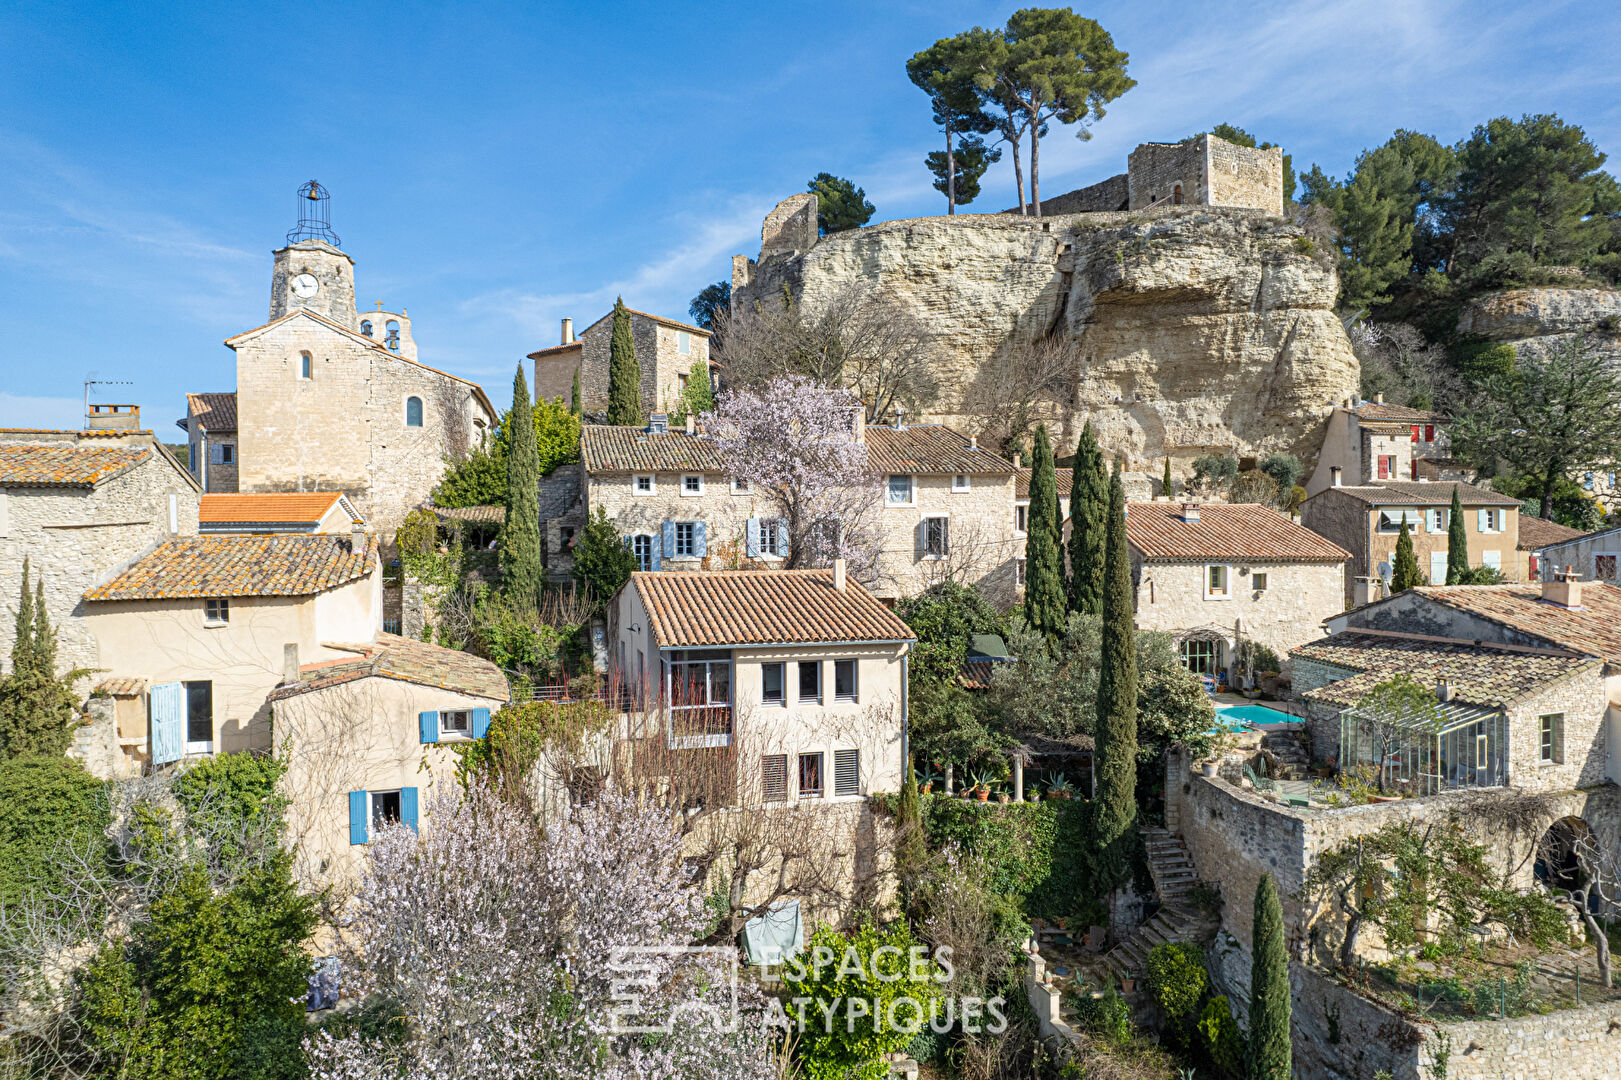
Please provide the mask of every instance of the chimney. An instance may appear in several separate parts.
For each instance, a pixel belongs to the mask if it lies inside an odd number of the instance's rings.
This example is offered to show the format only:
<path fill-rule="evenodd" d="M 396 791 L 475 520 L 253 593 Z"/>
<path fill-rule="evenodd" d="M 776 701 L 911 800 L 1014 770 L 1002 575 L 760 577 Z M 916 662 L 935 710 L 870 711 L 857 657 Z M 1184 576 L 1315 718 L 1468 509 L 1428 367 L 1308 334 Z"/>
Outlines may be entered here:
<path fill-rule="evenodd" d="M 846 588 L 846 559 L 839 557 L 833 560 L 832 568 L 834 588 L 842 593 Z"/>
<path fill-rule="evenodd" d="M 1012 463 L 1014 468 L 1018 469 L 1022 467 L 1021 462 L 1022 455 L 1018 452 L 1012 454 Z"/>
<path fill-rule="evenodd" d="M 1435 687 L 1435 695 L 1437 702 L 1444 704 L 1452 700 L 1453 692 L 1448 679 L 1444 677 L 1438 677 Z"/>
<path fill-rule="evenodd" d="M 367 535 L 365 524 L 362 520 L 354 519 L 351 523 L 351 547 L 353 552 L 358 553 L 365 551 L 367 541 Z"/>
<path fill-rule="evenodd" d="M 1569 609 L 1581 609 L 1582 594 L 1581 589 L 1582 584 L 1572 567 L 1567 565 L 1562 572 L 1556 568 L 1542 584 L 1542 600 Z"/>
<path fill-rule="evenodd" d="M 648 433 L 668 433 L 668 415 L 665 413 L 654 413 L 649 416 L 647 428 Z"/>
<path fill-rule="evenodd" d="M 864 443 L 866 422 L 865 415 L 865 407 L 859 405 L 852 408 L 852 418 L 851 423 L 853 439 L 857 443 Z"/>
<path fill-rule="evenodd" d="M 284 685 L 298 682 L 300 678 L 299 647 L 295 641 L 294 643 L 284 643 L 283 677 L 282 681 Z"/>
<path fill-rule="evenodd" d="M 1384 392 L 1377 392 L 1374 397 L 1374 404 L 1384 404 Z"/>
<path fill-rule="evenodd" d="M 572 320 L 571 318 L 566 317 L 561 319 L 561 344 L 571 344 L 574 340 L 574 334 Z"/>
<path fill-rule="evenodd" d="M 1185 523 L 1192 524 L 1197 524 L 1200 520 L 1200 506 L 1195 502 L 1185 502 L 1182 508 L 1182 519 Z"/>
<path fill-rule="evenodd" d="M 971 449 L 977 449 L 977 436 L 970 436 L 969 441 L 969 445 Z"/>
<path fill-rule="evenodd" d="M 689 412 L 685 418 L 685 433 L 690 436 L 696 434 L 696 416 Z"/>
<path fill-rule="evenodd" d="M 1331 466 L 1332 487 L 1340 487 L 1342 483 L 1342 467 L 1338 466 Z"/>
<path fill-rule="evenodd" d="M 904 410 L 901 406 L 896 406 L 896 419 L 895 426 L 896 430 L 905 430 Z"/>
<path fill-rule="evenodd" d="M 141 429 L 139 406 L 131 404 L 108 404 L 96 403 L 89 406 L 86 416 L 85 429 L 93 431 L 116 430 L 129 431 Z"/>

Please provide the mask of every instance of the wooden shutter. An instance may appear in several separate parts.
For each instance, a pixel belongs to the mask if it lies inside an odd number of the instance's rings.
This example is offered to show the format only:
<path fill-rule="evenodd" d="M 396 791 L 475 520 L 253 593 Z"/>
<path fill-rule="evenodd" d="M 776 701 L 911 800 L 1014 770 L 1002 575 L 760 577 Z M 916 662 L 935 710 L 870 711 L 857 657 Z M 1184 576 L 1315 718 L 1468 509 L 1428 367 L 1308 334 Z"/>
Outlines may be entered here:
<path fill-rule="evenodd" d="M 834 751 L 834 795 L 859 795 L 859 749 L 840 749 Z"/>
<path fill-rule="evenodd" d="M 1486 509 L 1481 509 L 1477 511 L 1477 531 L 1484 533 L 1488 532 L 1489 528 L 1489 519 L 1490 511 Z"/>
<path fill-rule="evenodd" d="M 183 756 L 186 737 L 186 694 L 182 682 L 154 685 L 149 692 L 150 746 L 152 764 L 157 765 L 178 760 Z"/>
<path fill-rule="evenodd" d="M 694 522 L 694 555 L 699 558 L 705 558 L 707 553 L 706 530 L 704 521 Z"/>
<path fill-rule="evenodd" d="M 401 821 L 415 831 L 418 827 L 419 806 L 418 793 L 418 787 L 402 787 L 400 791 Z"/>
<path fill-rule="evenodd" d="M 786 558 L 789 554 L 789 523 L 787 518 L 777 519 L 777 529 L 775 541 L 776 555 Z"/>
<path fill-rule="evenodd" d="M 749 517 L 746 524 L 746 554 L 749 559 L 756 559 L 760 557 L 761 539 L 760 520 L 755 517 Z"/>
<path fill-rule="evenodd" d="M 654 549 L 651 569 L 656 570 L 662 569 L 661 564 L 663 558 L 675 556 L 675 521 L 664 521 L 659 535 L 654 538 Z"/>
<path fill-rule="evenodd" d="M 362 845 L 368 843 L 367 796 L 366 791 L 350 791 L 349 796 L 349 811 L 350 841 L 351 845 Z"/>
<path fill-rule="evenodd" d="M 787 800 L 787 754 L 782 754 L 762 755 L 762 787 L 764 800 L 770 802 Z"/>
<path fill-rule="evenodd" d="M 483 738 L 487 733 L 489 726 L 491 714 L 489 708 L 477 708 L 472 710 L 472 737 L 477 738 Z"/>
<path fill-rule="evenodd" d="M 209 445 L 209 464 L 223 464 L 223 448 L 221 444 L 215 443 Z"/>
<path fill-rule="evenodd" d="M 425 744 L 438 742 L 438 723 L 439 715 L 437 711 L 424 711 L 419 714 L 420 742 Z"/>

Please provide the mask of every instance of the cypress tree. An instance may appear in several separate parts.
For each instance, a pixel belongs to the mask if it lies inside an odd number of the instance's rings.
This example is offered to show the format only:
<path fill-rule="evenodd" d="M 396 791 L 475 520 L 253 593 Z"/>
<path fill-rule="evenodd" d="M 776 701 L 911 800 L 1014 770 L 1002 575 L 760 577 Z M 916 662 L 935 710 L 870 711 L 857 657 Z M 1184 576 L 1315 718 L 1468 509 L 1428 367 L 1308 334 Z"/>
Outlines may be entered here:
<path fill-rule="evenodd" d="M 1407 523 L 1404 519 L 1401 525 L 1394 556 L 1392 582 L 1392 592 L 1401 592 L 1419 585 L 1422 581 Z"/>
<path fill-rule="evenodd" d="M 1068 606 L 1070 611 L 1093 615 L 1101 614 L 1102 601 L 1105 538 L 1108 510 L 1108 481 L 1102 454 L 1089 421 L 1084 427 L 1076 449 L 1072 472 L 1072 488 L 1070 496 L 1070 520 Z"/>
<path fill-rule="evenodd" d="M 32 648 L 34 669 L 43 679 L 53 679 L 55 675 L 57 640 L 56 634 L 50 623 L 43 591 L 43 576 L 37 578 L 34 606 L 34 619 Z"/>
<path fill-rule="evenodd" d="M 1111 890 L 1124 884 L 1131 875 L 1136 809 L 1137 708 L 1138 680 L 1130 569 L 1125 526 L 1125 499 L 1119 458 L 1110 481 L 1094 750 L 1096 785 L 1091 805 L 1093 830 L 1100 884 Z"/>
<path fill-rule="evenodd" d="M 534 423 L 534 413 L 521 363 L 515 374 L 512 409 L 508 415 L 507 492 L 505 502 L 505 518 L 501 533 L 500 563 L 503 586 L 509 597 L 531 603 L 536 601 L 543 577 L 538 500 L 538 485 L 540 477 L 539 453 Z"/>
<path fill-rule="evenodd" d="M 1173 487 L 1173 482 L 1170 459 L 1167 456 L 1164 460 L 1164 466 L 1162 478 L 1162 494 L 1168 498 L 1174 494 Z"/>
<path fill-rule="evenodd" d="M 18 675 L 33 671 L 35 667 L 34 634 L 35 630 L 35 619 L 33 607 L 33 594 L 30 589 L 30 560 L 25 556 L 23 567 L 19 607 L 16 616 L 14 642 L 11 654 L 12 674 Z"/>
<path fill-rule="evenodd" d="M 608 409 L 608 424 L 634 426 L 645 423 L 641 405 L 641 376 L 633 341 L 630 315 L 621 298 L 616 300 L 613 316 L 610 352 Z"/>
<path fill-rule="evenodd" d="M 1057 498 L 1055 464 L 1044 423 L 1035 431 L 1030 486 L 1030 503 L 1027 517 L 1025 614 L 1029 623 L 1052 639 L 1063 633 L 1066 621 L 1066 609 L 1061 546 L 1061 523 Z"/>
<path fill-rule="evenodd" d="M 1454 484 L 1453 492 L 1449 515 L 1448 538 L 1448 551 L 1446 585 L 1457 585 L 1469 568 L 1467 539 L 1458 485 Z"/>
<path fill-rule="evenodd" d="M 917 873 L 921 869 L 927 854 L 921 816 L 920 796 L 915 773 L 910 757 L 907 758 L 906 778 L 898 800 L 896 816 L 895 869 L 900 885 L 903 906 L 910 909 L 912 887 Z"/>
<path fill-rule="evenodd" d="M 579 368 L 575 369 L 573 379 L 570 408 L 571 414 L 578 418 L 583 416 L 583 405 L 581 385 L 581 376 Z"/>
<path fill-rule="evenodd" d="M 1289 1080 L 1291 1073 L 1291 999 L 1284 926 L 1279 897 L 1271 876 L 1264 873 L 1258 881 L 1254 899 L 1249 1036 L 1245 1054 L 1244 1080 Z"/>
<path fill-rule="evenodd" d="M 90 673 L 87 669 L 76 669 L 57 678 L 55 672 L 56 637 L 45 608 L 42 579 L 37 578 L 31 591 L 28 579 L 29 564 L 25 561 L 10 673 L 0 681 L 0 758 L 9 759 L 35 755 L 59 758 L 72 743 L 76 701 L 71 684 Z"/>

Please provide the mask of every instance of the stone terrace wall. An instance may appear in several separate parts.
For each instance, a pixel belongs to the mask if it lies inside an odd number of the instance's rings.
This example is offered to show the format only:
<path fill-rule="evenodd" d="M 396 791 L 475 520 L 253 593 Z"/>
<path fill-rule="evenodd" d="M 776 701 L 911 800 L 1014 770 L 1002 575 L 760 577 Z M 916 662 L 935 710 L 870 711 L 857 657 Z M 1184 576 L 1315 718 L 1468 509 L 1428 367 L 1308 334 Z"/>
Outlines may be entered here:
<path fill-rule="evenodd" d="M 1452 1041 L 1447 1073 L 1448 1080 L 1517 1080 L 1621 1080 L 1621 1002 L 1498 1021 L 1481 1020 L 1441 1025 Z"/>
<path fill-rule="evenodd" d="M 1427 1066 L 1430 1058 L 1424 1043 L 1426 1031 L 1377 1004 L 1361 997 L 1311 967 L 1297 963 L 1289 964 L 1292 993 L 1291 1035 L 1293 1075 L 1312 1080 L 1368 1080 L 1381 1070 L 1388 1071 L 1395 1080 L 1432 1080 L 1429 1070 L 1419 1071 L 1421 1058 Z M 1453 1043 L 1456 1050 L 1465 1044 Z M 1448 1078 L 1459 1074 L 1448 1071 Z"/>

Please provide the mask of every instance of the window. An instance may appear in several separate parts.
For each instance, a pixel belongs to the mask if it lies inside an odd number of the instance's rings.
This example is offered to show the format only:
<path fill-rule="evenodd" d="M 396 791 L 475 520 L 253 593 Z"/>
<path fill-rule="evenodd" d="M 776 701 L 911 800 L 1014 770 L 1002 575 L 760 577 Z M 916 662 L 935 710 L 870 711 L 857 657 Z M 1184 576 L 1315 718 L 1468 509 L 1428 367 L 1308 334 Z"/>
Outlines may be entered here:
<path fill-rule="evenodd" d="M 1206 580 L 1205 599 L 1226 599 L 1229 594 L 1229 568 L 1225 565 L 1215 564 L 1206 566 Z"/>
<path fill-rule="evenodd" d="M 360 325 L 360 331 L 362 335 L 369 338 L 373 337 L 373 323 L 369 320 L 363 320 Z"/>
<path fill-rule="evenodd" d="M 1583 485 L 1584 489 L 1589 491 L 1593 490 L 1594 482 L 1594 473 L 1590 472 L 1585 472 Z"/>
<path fill-rule="evenodd" d="M 783 523 L 781 519 L 773 518 L 762 518 L 758 520 L 759 538 L 759 551 L 762 556 L 769 557 L 776 557 L 782 549 L 783 529 Z"/>
<path fill-rule="evenodd" d="M 859 779 L 859 750 L 855 749 L 834 750 L 834 765 L 835 769 L 834 795 L 839 796 L 858 795 L 860 790 Z"/>
<path fill-rule="evenodd" d="M 405 421 L 407 427 L 423 427 L 423 404 L 421 399 L 415 396 L 411 396 L 406 399 L 405 408 Z"/>
<path fill-rule="evenodd" d="M 559 534 L 560 542 L 561 547 L 566 550 L 571 548 L 576 534 L 576 527 L 572 526 L 561 526 Z"/>
<path fill-rule="evenodd" d="M 834 695 L 836 701 L 854 702 L 857 698 L 857 667 L 855 659 L 834 661 L 835 687 Z"/>
<path fill-rule="evenodd" d="M 1020 558 L 1015 560 L 1016 587 L 1024 587 L 1026 583 L 1026 559 Z"/>
<path fill-rule="evenodd" d="M 762 785 L 764 800 L 769 802 L 782 801 L 787 798 L 787 754 L 782 754 L 762 755 Z"/>
<path fill-rule="evenodd" d="M 1614 553 L 1594 554 L 1594 565 L 1593 580 L 1614 583 L 1621 583 L 1621 579 L 1618 579 L 1618 555 Z"/>
<path fill-rule="evenodd" d="M 304 379 L 312 379 L 312 356 L 308 351 L 300 352 L 300 377 Z"/>
<path fill-rule="evenodd" d="M 1382 510 L 1379 514 L 1377 530 L 1382 533 L 1398 533 L 1401 525 L 1405 520 L 1410 533 L 1415 531 L 1421 526 L 1423 519 L 1421 511 L 1417 510 Z"/>
<path fill-rule="evenodd" d="M 1251 579 L 1251 584 L 1253 589 L 1258 592 L 1263 592 L 1267 590 L 1268 586 L 1268 574 L 1263 572 L 1253 573 Z"/>
<path fill-rule="evenodd" d="M 683 331 L 677 331 L 677 339 L 678 353 L 684 355 L 689 354 L 691 350 L 691 337 L 689 332 Z"/>
<path fill-rule="evenodd" d="M 229 443 L 224 443 L 220 445 L 220 454 L 221 464 L 229 465 L 234 464 L 234 445 Z"/>
<path fill-rule="evenodd" d="M 697 526 L 692 522 L 676 522 L 674 528 L 675 541 L 673 554 L 677 557 L 693 557 L 696 553 L 695 535 Z"/>
<path fill-rule="evenodd" d="M 970 490 L 970 483 L 969 476 L 965 474 L 955 474 L 952 480 L 952 492 L 966 492 Z"/>
<path fill-rule="evenodd" d="M 1497 571 L 1501 571 L 1501 556 L 1500 551 L 1494 550 L 1484 550 L 1482 553 L 1482 561 L 1484 566 Z"/>
<path fill-rule="evenodd" d="M 1550 714 L 1539 717 L 1539 762 L 1543 764 L 1563 763 L 1563 714 Z"/>
<path fill-rule="evenodd" d="M 399 352 L 400 346 L 400 324 L 394 320 L 390 320 L 385 324 L 386 334 L 384 344 L 391 351 Z"/>
<path fill-rule="evenodd" d="M 748 494 L 751 490 L 749 481 L 745 478 L 735 477 L 731 481 L 731 492 L 734 494 Z"/>
<path fill-rule="evenodd" d="M 1024 505 L 1016 505 L 1014 509 L 1014 529 L 1016 533 L 1022 534 L 1027 532 L 1028 512 L 1028 504 Z"/>
<path fill-rule="evenodd" d="M 763 704 L 778 705 L 785 705 L 785 664 L 780 662 L 762 664 L 762 700 Z"/>
<path fill-rule="evenodd" d="M 222 624 L 229 622 L 229 600 L 225 598 L 207 598 L 205 602 L 205 623 Z"/>
<path fill-rule="evenodd" d="M 402 820 L 401 803 L 401 791 L 369 792 L 371 828 L 375 829 L 389 823 L 397 823 Z"/>
<path fill-rule="evenodd" d="M 187 718 L 186 736 L 188 753 L 211 752 L 213 740 L 212 681 L 197 681 L 183 683 L 186 696 Z"/>
<path fill-rule="evenodd" d="M 1501 532 L 1504 525 L 1504 511 L 1499 508 L 1484 508 L 1478 512 L 1478 530 L 1484 534 L 1492 534 Z"/>
<path fill-rule="evenodd" d="M 704 494 L 704 479 L 702 475 L 693 475 L 689 474 L 682 477 L 681 495 L 685 497 L 698 496 Z"/>
<path fill-rule="evenodd" d="M 1377 475 L 1379 479 L 1392 479 L 1396 473 L 1396 455 L 1379 455 L 1377 459 Z"/>
<path fill-rule="evenodd" d="M 656 492 L 655 479 L 652 474 L 640 474 L 633 477 L 633 494 L 639 496 L 647 496 L 652 495 Z"/>
<path fill-rule="evenodd" d="M 472 731 L 471 710 L 455 710 L 451 711 L 441 710 L 439 714 L 439 732 L 441 736 L 450 735 L 470 736 Z"/>
<path fill-rule="evenodd" d="M 1185 668 L 1194 674 L 1214 674 L 1220 667 L 1220 643 L 1213 640 L 1186 640 L 1180 647 L 1181 660 Z"/>
<path fill-rule="evenodd" d="M 819 702 L 821 698 L 821 664 L 817 661 L 802 661 L 797 663 L 798 671 L 798 701 L 803 702 Z"/>
<path fill-rule="evenodd" d="M 1447 525 L 1446 518 L 1448 510 L 1441 508 L 1431 508 L 1425 512 L 1428 523 L 1428 531 L 1433 534 L 1440 534 L 1447 532 Z"/>
<path fill-rule="evenodd" d="M 632 549 L 637 561 L 640 570 L 647 571 L 652 569 L 652 537 L 647 534 L 637 534 L 632 541 Z"/>
<path fill-rule="evenodd" d="M 1420 441 L 1421 435 L 1421 425 L 1413 424 L 1415 425 L 1411 425 L 1411 442 L 1416 443 Z"/>
<path fill-rule="evenodd" d="M 922 545 L 924 558 L 944 558 L 948 553 L 948 519 L 944 517 L 926 517 L 922 523 Z"/>
<path fill-rule="evenodd" d="M 911 505 L 913 501 L 913 477 L 909 475 L 893 475 L 888 478 L 887 497 L 888 504 L 896 506 Z"/>
<path fill-rule="evenodd" d="M 730 704 L 731 654 L 728 650 L 691 650 L 676 654 L 670 668 L 672 704 L 675 709 L 688 709 Z"/>
<path fill-rule="evenodd" d="M 820 752 L 798 755 L 798 792 L 800 797 L 820 797 L 823 793 L 823 779 L 822 772 L 823 756 Z"/>

